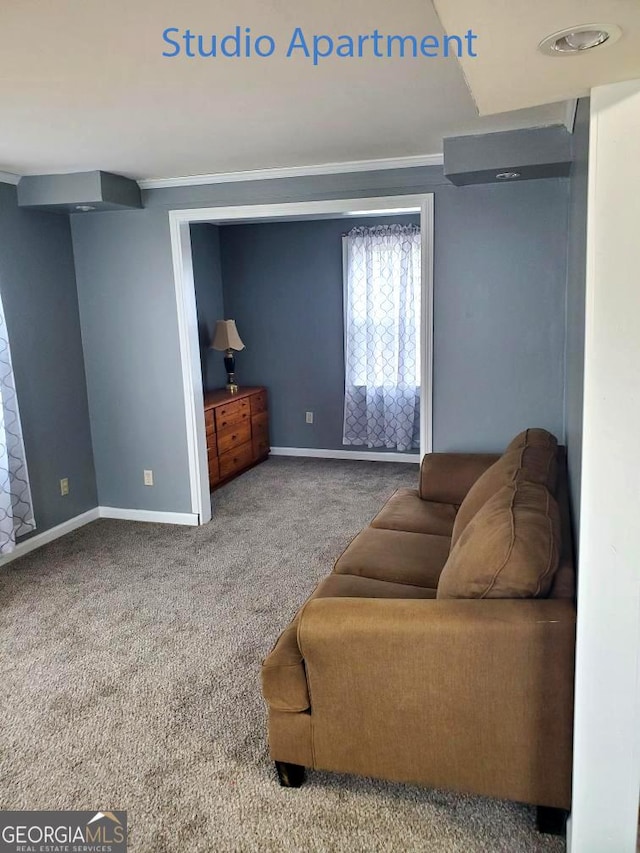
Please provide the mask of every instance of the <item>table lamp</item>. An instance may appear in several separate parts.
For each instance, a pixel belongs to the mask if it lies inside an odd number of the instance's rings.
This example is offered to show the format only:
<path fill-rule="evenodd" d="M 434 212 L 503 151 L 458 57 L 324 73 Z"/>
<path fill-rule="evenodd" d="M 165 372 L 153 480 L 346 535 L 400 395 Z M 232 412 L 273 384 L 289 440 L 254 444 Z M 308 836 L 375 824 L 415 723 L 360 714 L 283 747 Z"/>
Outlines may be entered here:
<path fill-rule="evenodd" d="M 237 330 L 236 325 L 234 320 L 222 320 L 216 322 L 214 336 L 211 348 L 216 350 L 225 352 L 224 361 L 225 369 L 227 373 L 227 383 L 226 388 L 231 393 L 238 393 L 238 387 L 235 378 L 235 360 L 234 351 L 239 351 L 245 348 Z"/>

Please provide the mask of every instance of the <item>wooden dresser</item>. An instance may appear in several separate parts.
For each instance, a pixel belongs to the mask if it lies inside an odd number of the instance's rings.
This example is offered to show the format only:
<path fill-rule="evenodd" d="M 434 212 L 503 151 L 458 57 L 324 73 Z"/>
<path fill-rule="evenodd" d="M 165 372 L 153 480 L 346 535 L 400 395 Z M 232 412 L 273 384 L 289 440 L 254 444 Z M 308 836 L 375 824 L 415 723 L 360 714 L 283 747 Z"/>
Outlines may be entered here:
<path fill-rule="evenodd" d="M 205 394 L 204 404 L 209 474 L 211 490 L 259 462 L 266 459 L 270 451 L 267 394 L 265 387 L 241 387 L 237 393 L 231 394 L 225 388 Z"/>

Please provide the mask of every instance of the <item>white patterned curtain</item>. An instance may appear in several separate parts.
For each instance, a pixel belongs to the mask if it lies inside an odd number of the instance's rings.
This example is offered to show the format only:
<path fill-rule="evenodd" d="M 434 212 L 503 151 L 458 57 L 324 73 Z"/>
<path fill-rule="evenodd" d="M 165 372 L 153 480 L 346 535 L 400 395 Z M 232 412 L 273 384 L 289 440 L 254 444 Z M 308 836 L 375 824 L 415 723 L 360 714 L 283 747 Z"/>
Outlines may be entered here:
<path fill-rule="evenodd" d="M 412 224 L 353 228 L 344 238 L 345 288 L 345 397 L 343 443 L 408 451 L 419 447 L 420 399 L 421 240 L 419 227 Z"/>
<path fill-rule="evenodd" d="M 1 297 L 0 300 L 0 554 L 7 554 L 15 549 L 16 538 L 34 530 L 35 524 L 21 425 L 14 381 L 10 348 Z"/>

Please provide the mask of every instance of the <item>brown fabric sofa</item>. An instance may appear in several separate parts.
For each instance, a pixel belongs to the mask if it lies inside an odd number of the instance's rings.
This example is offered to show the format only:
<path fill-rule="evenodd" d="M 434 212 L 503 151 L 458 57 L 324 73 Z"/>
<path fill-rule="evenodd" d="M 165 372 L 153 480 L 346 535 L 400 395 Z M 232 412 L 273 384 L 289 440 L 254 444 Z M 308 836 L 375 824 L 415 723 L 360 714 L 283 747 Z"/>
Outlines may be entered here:
<path fill-rule="evenodd" d="M 278 640 L 262 667 L 263 694 L 268 706 L 270 751 L 283 785 L 298 786 L 306 768 L 352 773 L 532 803 L 542 816 L 570 808 L 575 610 L 575 583 L 564 450 L 545 430 L 528 430 L 516 437 L 502 456 L 482 454 L 429 454 L 423 459 L 418 490 L 401 489 L 392 496 L 367 528 L 357 535 Z"/>

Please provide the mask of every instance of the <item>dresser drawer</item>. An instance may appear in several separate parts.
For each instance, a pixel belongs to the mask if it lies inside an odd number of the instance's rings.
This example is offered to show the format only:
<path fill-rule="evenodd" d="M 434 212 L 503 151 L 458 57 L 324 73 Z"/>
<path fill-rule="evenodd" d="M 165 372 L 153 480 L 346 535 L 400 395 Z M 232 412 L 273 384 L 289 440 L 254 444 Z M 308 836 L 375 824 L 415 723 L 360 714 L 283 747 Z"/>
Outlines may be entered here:
<path fill-rule="evenodd" d="M 218 434 L 217 440 L 218 444 L 218 451 L 220 455 L 226 453 L 236 447 L 251 441 L 251 427 L 248 421 L 233 425 L 226 428 Z"/>
<path fill-rule="evenodd" d="M 251 414 L 254 415 L 267 411 L 267 395 L 266 391 L 262 391 L 255 394 L 251 395 L 250 399 L 251 403 Z"/>
<path fill-rule="evenodd" d="M 268 414 L 266 411 L 252 416 L 252 437 L 254 441 L 264 439 L 268 440 L 269 434 L 269 429 Z"/>
<path fill-rule="evenodd" d="M 216 408 L 215 413 L 216 426 L 218 432 L 226 428 L 242 422 L 249 419 L 250 411 L 250 404 L 248 398 L 243 399 L 224 404 Z"/>
<path fill-rule="evenodd" d="M 251 441 L 219 456 L 219 469 L 221 478 L 225 478 L 230 476 L 234 473 L 243 469 L 251 463 L 253 459 Z"/>
<path fill-rule="evenodd" d="M 268 438 L 261 439 L 253 439 L 253 458 L 258 459 L 267 455 L 270 450 L 270 446 Z"/>
<path fill-rule="evenodd" d="M 209 457 L 208 467 L 209 473 L 209 477 L 210 485 L 214 485 L 220 479 L 219 464 L 217 457 L 213 458 Z"/>
<path fill-rule="evenodd" d="M 217 439 L 215 431 L 206 434 L 206 443 L 207 449 L 209 456 L 217 456 L 218 452 L 217 445 Z"/>

